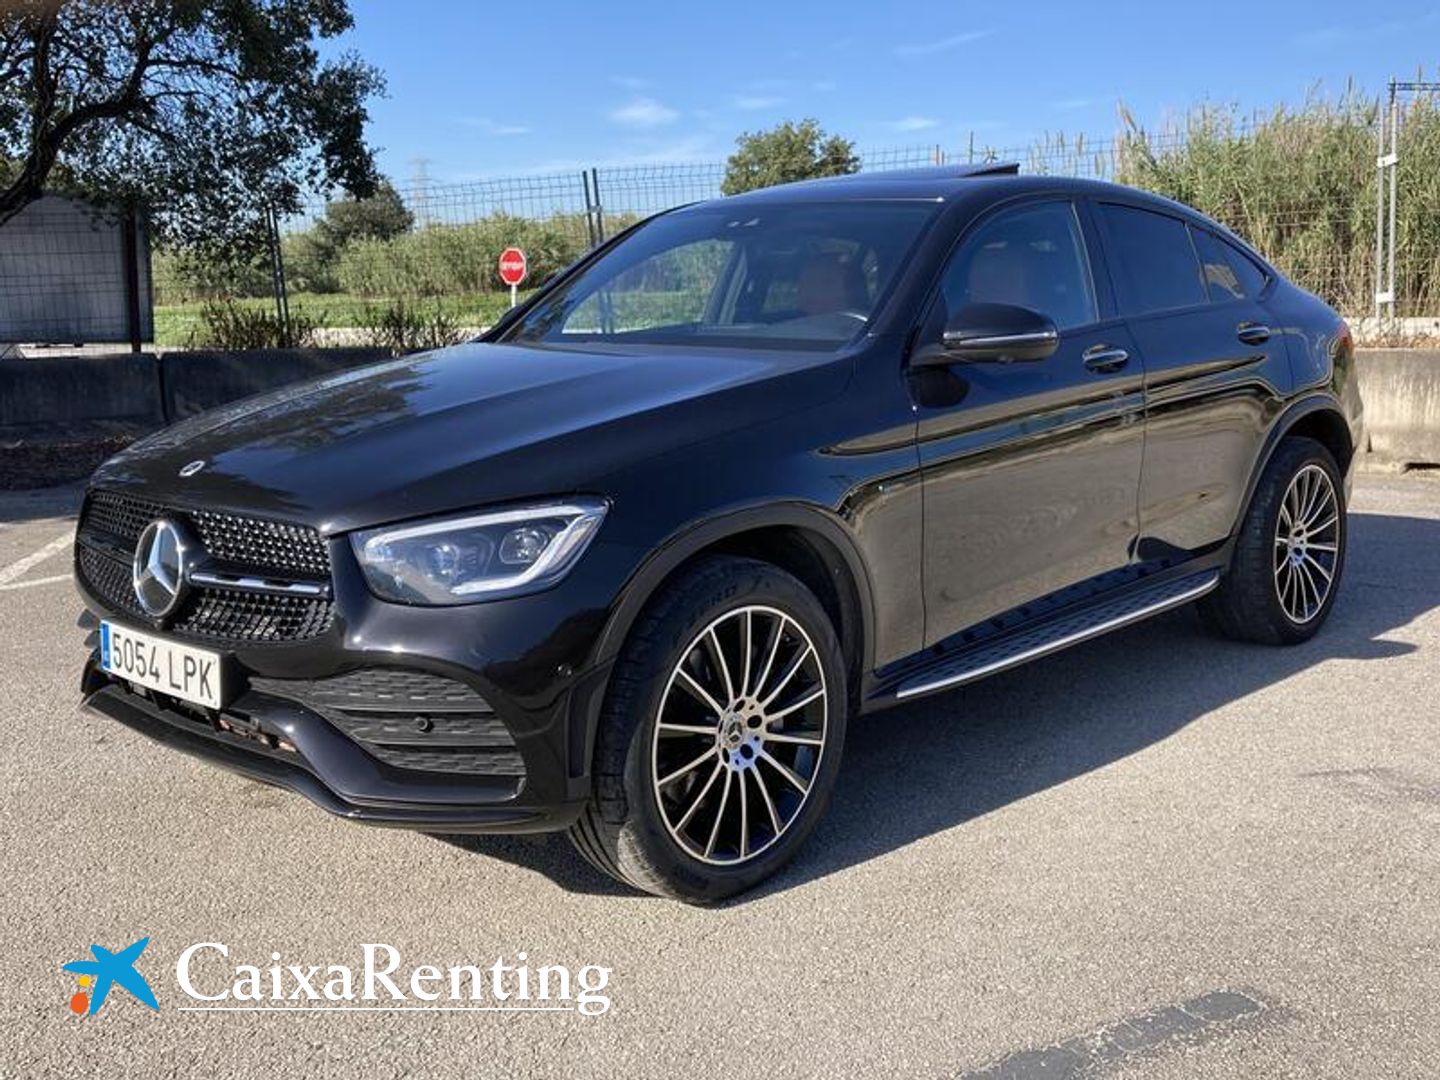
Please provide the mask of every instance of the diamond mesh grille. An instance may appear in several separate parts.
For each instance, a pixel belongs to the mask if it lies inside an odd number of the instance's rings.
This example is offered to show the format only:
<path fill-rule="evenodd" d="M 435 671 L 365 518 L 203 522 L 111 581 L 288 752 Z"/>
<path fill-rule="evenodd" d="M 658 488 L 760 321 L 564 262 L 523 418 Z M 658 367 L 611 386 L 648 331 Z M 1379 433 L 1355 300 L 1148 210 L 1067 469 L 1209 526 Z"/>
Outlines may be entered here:
<path fill-rule="evenodd" d="M 84 584 L 115 613 L 146 620 L 133 593 L 129 560 L 141 533 L 155 518 L 167 516 L 190 525 L 211 557 L 245 572 L 325 581 L 331 575 L 328 544 L 313 528 L 216 512 L 171 508 L 151 500 L 101 490 L 91 494 L 81 515 L 77 567 Z M 220 643 L 278 643 L 310 639 L 325 633 L 333 623 L 334 607 L 329 598 L 271 595 L 213 587 L 195 587 L 165 630 L 178 636 Z"/>

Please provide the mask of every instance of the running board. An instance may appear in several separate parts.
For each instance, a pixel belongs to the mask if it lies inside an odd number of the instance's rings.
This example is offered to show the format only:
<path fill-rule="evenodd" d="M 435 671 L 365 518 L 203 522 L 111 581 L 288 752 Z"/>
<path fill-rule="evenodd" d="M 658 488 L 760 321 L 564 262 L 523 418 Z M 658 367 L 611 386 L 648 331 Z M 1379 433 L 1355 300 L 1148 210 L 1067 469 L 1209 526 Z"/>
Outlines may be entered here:
<path fill-rule="evenodd" d="M 1213 570 L 1142 588 L 1029 629 L 971 649 L 903 682 L 895 693 L 899 700 L 943 689 L 956 687 L 1057 651 L 1194 600 L 1213 590 L 1219 584 L 1220 571 Z"/>

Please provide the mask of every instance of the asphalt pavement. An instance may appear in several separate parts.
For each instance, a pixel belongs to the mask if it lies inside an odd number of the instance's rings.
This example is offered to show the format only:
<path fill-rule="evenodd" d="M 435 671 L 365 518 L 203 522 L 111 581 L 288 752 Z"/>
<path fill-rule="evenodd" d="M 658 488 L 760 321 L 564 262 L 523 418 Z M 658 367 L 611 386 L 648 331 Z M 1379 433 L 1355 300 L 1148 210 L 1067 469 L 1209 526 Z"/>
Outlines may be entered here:
<path fill-rule="evenodd" d="M 75 710 L 82 635 L 65 546 L 77 498 L 73 490 L 0 495 L 0 1077 L 161 1076 L 858 1076 L 1435 1077 L 1440 1066 L 1440 475 L 1362 476 L 1352 505 L 1350 561 L 1332 621 L 1311 644 L 1282 650 L 1210 639 L 1190 611 L 1177 612 L 972 686 L 853 723 L 832 811 L 794 864 L 762 890 L 714 910 L 630 894 L 587 868 L 561 838 L 452 840 L 344 824 L 291 795 L 218 770 Z M 412 966 L 523 962 L 609 969 L 605 1012 L 291 1011 L 186 1011 L 174 970 L 183 950 L 194 943 L 225 943 L 231 964 L 359 965 L 365 943 L 387 943 Z M 60 965 L 150 937 L 137 968 L 156 990 L 158 1013 L 119 989 L 94 1017 L 70 1013 L 78 978 Z M 228 969 L 209 963 L 206 986 L 227 985 Z"/>

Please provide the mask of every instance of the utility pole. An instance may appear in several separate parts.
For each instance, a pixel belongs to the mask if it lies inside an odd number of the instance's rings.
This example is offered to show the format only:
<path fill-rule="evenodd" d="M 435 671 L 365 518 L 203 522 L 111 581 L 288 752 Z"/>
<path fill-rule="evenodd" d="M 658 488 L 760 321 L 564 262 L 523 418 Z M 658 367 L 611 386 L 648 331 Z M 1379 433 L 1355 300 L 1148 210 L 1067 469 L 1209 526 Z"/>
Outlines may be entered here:
<path fill-rule="evenodd" d="M 1396 318 L 1397 282 L 1396 271 L 1398 176 L 1402 114 L 1399 98 L 1400 93 L 1415 94 L 1440 92 L 1440 82 L 1416 81 L 1401 81 L 1392 78 L 1389 82 L 1387 98 L 1383 108 L 1377 108 L 1377 135 L 1376 242 L 1374 312 L 1377 321 Z"/>

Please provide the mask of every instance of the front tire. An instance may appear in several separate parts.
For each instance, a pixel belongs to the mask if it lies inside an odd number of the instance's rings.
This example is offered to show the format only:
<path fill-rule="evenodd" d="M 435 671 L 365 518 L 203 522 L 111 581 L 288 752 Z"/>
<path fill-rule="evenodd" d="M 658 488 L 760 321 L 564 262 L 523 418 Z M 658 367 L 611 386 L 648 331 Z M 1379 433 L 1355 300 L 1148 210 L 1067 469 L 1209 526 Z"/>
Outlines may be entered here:
<path fill-rule="evenodd" d="M 796 578 L 772 565 L 746 558 L 712 557 L 696 564 L 659 595 L 636 625 L 617 662 L 600 720 L 595 761 L 595 795 L 569 834 L 580 852 L 598 868 L 638 889 L 691 902 L 714 902 L 747 889 L 774 873 L 793 856 L 825 812 L 838 770 L 848 711 L 845 667 L 834 627 L 821 604 Z"/>
<path fill-rule="evenodd" d="M 1302 436 L 1283 439 L 1262 475 L 1244 519 L 1230 565 L 1220 586 L 1198 603 L 1203 619 L 1213 631 L 1233 639 L 1272 644 L 1296 644 L 1312 638 L 1330 615 L 1344 568 L 1347 538 L 1346 510 L 1343 480 L 1332 455 L 1322 444 Z"/>

